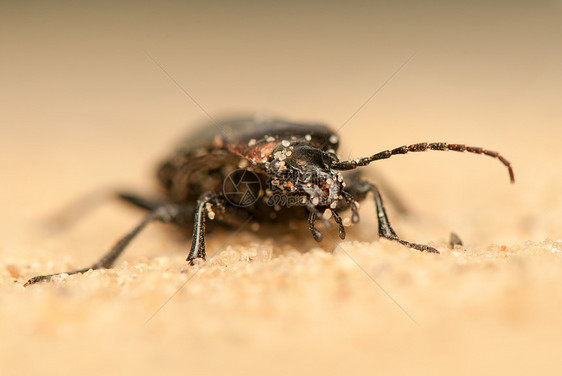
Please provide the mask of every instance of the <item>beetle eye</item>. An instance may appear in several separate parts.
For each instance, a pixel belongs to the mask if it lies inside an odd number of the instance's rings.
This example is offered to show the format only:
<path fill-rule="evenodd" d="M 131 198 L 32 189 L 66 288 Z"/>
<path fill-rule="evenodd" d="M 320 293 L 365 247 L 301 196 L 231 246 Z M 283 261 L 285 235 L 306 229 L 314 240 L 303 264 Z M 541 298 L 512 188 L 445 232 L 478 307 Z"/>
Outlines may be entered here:
<path fill-rule="evenodd" d="M 335 153 L 331 152 L 325 152 L 323 153 L 322 154 L 322 159 L 324 163 L 328 166 L 339 161 L 339 159 Z"/>

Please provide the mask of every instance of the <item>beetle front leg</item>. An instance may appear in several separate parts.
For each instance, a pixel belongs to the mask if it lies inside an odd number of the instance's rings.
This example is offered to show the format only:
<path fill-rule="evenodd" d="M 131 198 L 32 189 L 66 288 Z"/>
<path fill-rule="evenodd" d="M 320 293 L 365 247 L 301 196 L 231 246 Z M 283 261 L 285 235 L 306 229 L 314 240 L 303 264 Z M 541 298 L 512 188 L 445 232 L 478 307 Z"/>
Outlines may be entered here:
<path fill-rule="evenodd" d="M 229 226 L 236 226 L 240 228 L 249 223 L 255 222 L 253 215 L 244 208 L 234 204 L 223 195 L 215 192 L 209 192 L 200 196 L 195 205 L 193 220 L 193 235 L 191 248 L 187 260 L 192 266 L 196 258 L 206 259 L 205 239 L 206 223 L 207 218 L 217 221 Z"/>
<path fill-rule="evenodd" d="M 186 260 L 193 266 L 195 259 L 200 258 L 206 261 L 205 238 L 206 221 L 207 217 L 211 219 L 216 219 L 226 224 L 231 224 L 242 221 L 238 217 L 238 222 L 233 216 L 243 211 L 247 216 L 247 212 L 239 208 L 229 205 L 228 201 L 224 195 L 214 192 L 207 192 L 199 197 L 195 206 L 193 221 L 193 235 L 191 247 L 189 254 Z M 226 208 L 231 209 L 227 212 Z"/>
<path fill-rule="evenodd" d="M 321 241 L 323 237 L 321 232 L 315 227 L 316 218 L 316 214 L 312 212 L 310 212 L 308 218 L 308 225 L 314 239 L 319 242 Z"/>
<path fill-rule="evenodd" d="M 387 239 L 396 241 L 411 248 L 421 251 L 425 251 L 433 253 L 440 253 L 435 248 L 425 245 L 410 242 L 400 239 L 390 224 L 383 202 L 381 195 L 376 185 L 364 180 L 358 180 L 348 187 L 346 190 L 356 198 L 360 200 L 365 197 L 367 193 L 371 192 L 373 193 L 376 207 L 379 231 L 379 236 Z"/>
<path fill-rule="evenodd" d="M 194 227 L 191 248 L 186 261 L 193 265 L 196 258 L 206 259 L 205 242 L 205 226 L 206 218 L 209 213 L 210 206 L 219 196 L 219 194 L 214 192 L 208 192 L 199 197 L 194 210 Z"/>

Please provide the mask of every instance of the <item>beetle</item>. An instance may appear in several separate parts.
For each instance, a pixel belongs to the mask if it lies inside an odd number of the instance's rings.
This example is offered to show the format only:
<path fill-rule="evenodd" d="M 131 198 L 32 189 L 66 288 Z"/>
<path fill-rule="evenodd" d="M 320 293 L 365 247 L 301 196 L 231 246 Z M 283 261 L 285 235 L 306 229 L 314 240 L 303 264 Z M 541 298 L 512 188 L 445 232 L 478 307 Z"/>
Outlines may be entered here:
<path fill-rule="evenodd" d="M 282 223 L 290 219 L 297 219 L 307 223 L 313 238 L 322 241 L 322 234 L 315 225 L 318 218 L 329 227 L 332 219 L 338 227 L 340 238 L 344 239 L 346 234 L 340 213 L 350 208 L 352 224 L 359 222 L 358 201 L 362 201 L 369 193 L 373 194 L 378 222 L 379 236 L 420 251 L 439 253 L 435 248 L 401 239 L 391 226 L 378 187 L 363 176 L 362 171 L 350 171 L 376 161 L 411 152 L 434 151 L 453 151 L 483 154 L 497 159 L 507 167 L 511 182 L 514 183 L 514 174 L 510 162 L 497 152 L 477 147 L 445 143 L 419 143 L 380 152 L 367 157 L 350 160 L 340 160 L 337 154 L 339 139 L 336 133 L 326 125 L 299 123 L 273 118 L 255 116 L 234 118 L 206 126 L 183 141 L 175 151 L 158 168 L 158 180 L 166 195 L 166 201 L 160 204 L 129 193 L 119 193 L 118 197 L 148 211 L 143 220 L 112 247 L 109 252 L 88 268 L 72 271 L 67 274 L 82 273 L 92 269 L 110 268 L 134 237 L 150 223 L 155 221 L 193 227 L 193 237 L 187 260 L 192 265 L 197 258 L 206 259 L 205 238 L 206 220 L 213 220 L 221 223 L 240 226 L 249 223 Z M 51 279 L 57 273 L 32 277 L 24 286 Z"/>

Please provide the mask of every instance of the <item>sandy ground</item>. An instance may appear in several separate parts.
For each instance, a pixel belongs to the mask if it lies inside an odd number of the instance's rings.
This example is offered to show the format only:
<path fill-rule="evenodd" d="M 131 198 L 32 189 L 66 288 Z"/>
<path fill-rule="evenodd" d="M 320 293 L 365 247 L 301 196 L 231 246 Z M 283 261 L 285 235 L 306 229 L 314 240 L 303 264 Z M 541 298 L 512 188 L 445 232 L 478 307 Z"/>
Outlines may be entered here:
<path fill-rule="evenodd" d="M 185 6 L 169 3 L 162 5 L 70 6 L 27 3 L 2 10 L 0 39 L 2 46 L 0 104 L 0 208 L 0 365 L 2 375 L 47 374 L 277 374 L 300 373 L 331 374 L 367 373 L 428 374 L 561 374 L 562 339 L 562 155 L 560 151 L 562 108 L 561 2 L 545 2 L 455 6 L 442 4 L 381 6 L 358 3 L 339 7 L 319 3 L 297 4 Z M 221 231 L 208 236 L 209 262 L 195 269 L 184 262 L 190 238 L 162 225 L 149 226 L 111 270 L 89 272 L 26 288 L 22 284 L 33 275 L 86 266 L 100 256 L 114 241 L 142 218 L 142 212 L 108 200 L 64 231 L 54 231 L 46 220 L 78 198 L 102 187 L 129 187 L 139 192 L 155 193 L 154 167 L 175 141 L 199 121 L 226 113 L 269 110 L 292 119 L 322 121 L 341 128 L 342 157 L 359 157 L 404 144 L 425 141 L 460 142 L 501 151 L 513 164 L 517 183 L 510 186 L 504 166 L 488 157 L 437 153 L 400 156 L 368 168 L 371 173 L 384 177 L 408 205 L 412 214 L 403 218 L 389 205 L 391 219 L 397 232 L 408 240 L 428 243 L 441 251 L 441 255 L 422 254 L 377 238 L 372 201 L 362 203 L 362 220 L 343 242 L 331 234 L 318 246 L 305 231 L 278 228 L 267 234 Z M 449 232 L 457 232 L 466 246 L 448 249 Z M 204 110 L 175 85 L 174 79 Z"/>

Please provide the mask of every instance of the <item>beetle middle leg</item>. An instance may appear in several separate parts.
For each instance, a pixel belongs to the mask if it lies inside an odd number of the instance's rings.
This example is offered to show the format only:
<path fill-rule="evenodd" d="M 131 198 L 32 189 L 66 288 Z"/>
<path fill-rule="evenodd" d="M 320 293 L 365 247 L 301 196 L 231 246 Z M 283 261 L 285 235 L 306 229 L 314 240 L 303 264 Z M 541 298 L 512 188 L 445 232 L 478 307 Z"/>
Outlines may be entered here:
<path fill-rule="evenodd" d="M 169 223 L 182 224 L 190 221 L 193 213 L 193 204 L 167 204 L 157 207 L 149 212 L 139 224 L 117 242 L 107 253 L 91 266 L 86 268 L 75 270 L 70 272 L 36 276 L 27 281 L 24 287 L 38 282 L 50 280 L 53 276 L 63 274 L 76 274 L 98 269 L 109 268 L 113 265 L 116 259 L 120 256 L 132 239 L 136 237 L 149 223 L 157 221 L 165 223 Z"/>
<path fill-rule="evenodd" d="M 161 198 L 146 198 L 132 193 L 121 191 L 117 191 L 112 188 L 101 188 L 90 192 L 67 204 L 61 209 L 41 220 L 42 224 L 52 233 L 63 231 L 68 229 L 92 211 L 111 199 L 119 199 L 147 211 L 152 211 L 168 202 Z"/>
<path fill-rule="evenodd" d="M 357 200 L 363 200 L 368 193 L 372 192 L 374 196 L 379 230 L 379 236 L 387 239 L 396 241 L 411 248 L 421 251 L 425 251 L 433 253 L 440 253 L 434 248 L 426 245 L 414 243 L 400 239 L 392 227 L 387 215 L 380 192 L 376 185 L 366 180 L 357 179 L 350 184 L 345 190 L 352 195 Z"/>
<path fill-rule="evenodd" d="M 117 198 L 130 204 L 138 208 L 150 211 L 156 210 L 159 207 L 164 205 L 164 201 L 161 199 L 159 200 L 146 198 L 133 193 L 122 191 L 116 193 Z"/>

